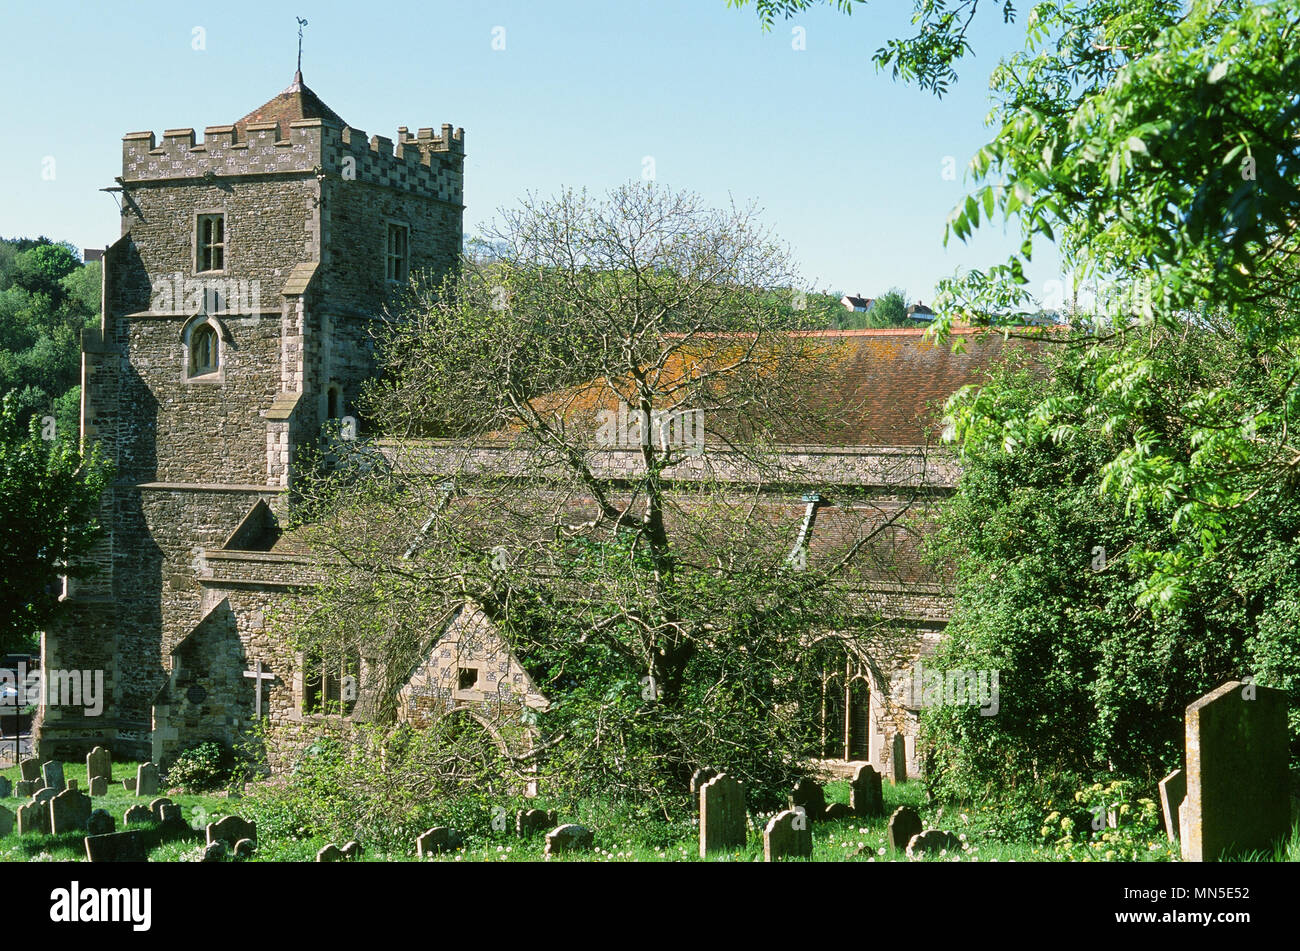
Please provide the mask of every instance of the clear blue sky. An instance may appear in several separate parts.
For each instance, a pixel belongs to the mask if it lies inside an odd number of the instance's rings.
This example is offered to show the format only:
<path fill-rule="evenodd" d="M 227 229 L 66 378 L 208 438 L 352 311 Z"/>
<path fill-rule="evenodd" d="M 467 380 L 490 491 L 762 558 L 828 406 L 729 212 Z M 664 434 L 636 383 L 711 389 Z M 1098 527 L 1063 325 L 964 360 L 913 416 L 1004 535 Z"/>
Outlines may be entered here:
<path fill-rule="evenodd" d="M 913 299 L 931 300 L 935 281 L 961 267 L 983 267 L 1003 258 L 1012 243 L 999 226 L 970 245 L 942 245 L 943 222 L 963 194 L 968 157 L 986 140 L 987 76 L 997 56 L 1023 42 L 1021 26 L 1003 27 L 997 10 L 981 10 L 974 36 L 977 58 L 966 63 L 960 82 L 943 101 L 877 73 L 869 57 L 886 39 L 907 30 L 910 2 L 879 0 L 849 16 L 818 8 L 763 33 L 753 9 L 731 10 L 723 0 L 515 0 L 511 2 L 233 2 L 199 5 L 157 2 L 37 4 L 2 0 L 0 199 L 0 236 L 46 236 L 99 248 L 118 237 L 120 220 L 112 197 L 99 191 L 121 172 L 120 140 L 126 132 L 230 123 L 283 89 L 292 79 L 296 53 L 295 13 L 308 19 L 303 62 L 304 81 L 349 122 L 370 134 L 449 123 L 466 128 L 466 234 L 530 191 L 546 196 L 567 185 L 599 190 L 641 177 L 645 156 L 653 157 L 658 182 L 698 192 L 712 204 L 756 201 L 764 219 L 791 247 L 810 286 L 874 296 L 897 284 Z M 1032 290 L 1057 277 L 1055 260 L 1034 262 Z M 947 155 L 957 161 L 956 181 L 941 176 Z M 795 26 L 803 27 L 806 49 L 794 50 Z"/>

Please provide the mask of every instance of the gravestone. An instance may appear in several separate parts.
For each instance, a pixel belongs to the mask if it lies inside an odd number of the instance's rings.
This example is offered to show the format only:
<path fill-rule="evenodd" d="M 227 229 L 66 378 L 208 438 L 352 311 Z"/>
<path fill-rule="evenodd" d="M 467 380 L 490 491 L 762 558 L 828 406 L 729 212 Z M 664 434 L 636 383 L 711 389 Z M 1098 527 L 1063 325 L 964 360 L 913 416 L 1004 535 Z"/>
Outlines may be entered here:
<path fill-rule="evenodd" d="M 852 811 L 848 805 L 841 803 L 831 803 L 826 806 L 822 818 L 827 821 L 834 821 L 848 818 L 853 815 Z"/>
<path fill-rule="evenodd" d="M 33 796 L 32 795 L 41 788 L 42 780 L 21 780 L 16 784 L 13 792 L 14 796 L 21 798 Z"/>
<path fill-rule="evenodd" d="M 127 809 L 124 815 L 124 825 L 128 826 L 132 825 L 153 823 L 154 819 L 152 812 L 143 805 L 136 805 Z"/>
<path fill-rule="evenodd" d="M 39 781 L 42 779 L 40 761 L 35 758 L 28 758 L 19 762 L 22 779 L 26 781 Z"/>
<path fill-rule="evenodd" d="M 546 835 L 544 855 L 548 858 L 553 855 L 567 852 L 582 851 L 590 850 L 593 846 L 594 836 L 591 830 L 583 826 L 575 824 L 567 824 L 559 826 Z"/>
<path fill-rule="evenodd" d="M 68 779 L 67 782 L 66 788 L 72 790 L 78 790 L 78 780 L 74 779 Z"/>
<path fill-rule="evenodd" d="M 148 844 L 146 839 L 139 831 L 125 831 L 120 832 L 88 836 L 84 839 L 88 862 L 148 862 Z"/>
<path fill-rule="evenodd" d="M 850 784 L 850 802 L 854 815 L 863 818 L 877 817 L 884 815 L 884 807 L 881 775 L 870 764 L 864 764 L 855 771 Z"/>
<path fill-rule="evenodd" d="M 0 776 L 0 798 L 9 798 L 12 793 L 12 788 L 11 781 L 6 777 Z"/>
<path fill-rule="evenodd" d="M 1183 861 L 1218 861 L 1223 855 L 1262 850 L 1271 853 L 1275 843 L 1289 835 L 1291 823 L 1288 766 L 1287 694 L 1281 690 L 1232 680 L 1186 707 L 1185 733 L 1186 795 L 1180 809 L 1180 842 Z"/>
<path fill-rule="evenodd" d="M 92 782 L 97 777 L 103 777 L 106 781 L 111 779 L 111 771 L 112 761 L 111 754 L 106 748 L 96 745 L 86 757 L 88 782 Z"/>
<path fill-rule="evenodd" d="M 89 780 L 89 791 L 91 796 L 96 797 L 101 797 L 107 795 L 109 781 L 106 777 L 100 776 L 96 776 Z"/>
<path fill-rule="evenodd" d="M 22 805 L 17 809 L 16 820 L 18 835 L 24 835 L 35 832 L 49 833 L 49 813 L 48 804 L 34 801 Z"/>
<path fill-rule="evenodd" d="M 0 805 L 0 839 L 9 835 L 14 831 L 16 821 L 16 816 L 12 811 Z"/>
<path fill-rule="evenodd" d="M 911 806 L 900 806 L 893 813 L 888 821 L 887 834 L 889 847 L 893 850 L 901 851 L 906 849 L 912 837 L 922 832 L 923 828 L 919 815 Z"/>
<path fill-rule="evenodd" d="M 127 777 L 122 780 L 122 783 L 124 790 L 130 793 L 134 793 L 136 788 L 136 783 L 137 781 L 135 777 Z"/>
<path fill-rule="evenodd" d="M 168 801 L 160 806 L 156 814 L 156 818 L 162 828 L 168 835 L 193 832 L 185 818 L 181 807 Z"/>
<path fill-rule="evenodd" d="M 516 813 L 516 833 L 518 837 L 524 837 L 531 834 L 554 826 L 556 821 L 556 813 L 535 809 L 521 810 Z"/>
<path fill-rule="evenodd" d="M 907 781 L 906 748 L 904 735 L 900 732 L 894 734 L 891 749 L 890 775 L 892 784 L 897 785 Z"/>
<path fill-rule="evenodd" d="M 812 858 L 812 837 L 806 815 L 802 812 L 794 810 L 785 810 L 772 817 L 765 827 L 763 835 L 764 849 L 764 862 L 771 862 L 787 858 Z"/>
<path fill-rule="evenodd" d="M 175 805 L 172 800 L 165 797 L 161 797 L 150 802 L 149 809 L 153 815 L 155 821 L 160 823 L 163 821 L 161 809 L 165 806 Z"/>
<path fill-rule="evenodd" d="M 458 831 L 446 826 L 438 826 L 430 829 L 417 838 L 417 856 L 422 859 L 435 854 L 454 851 L 462 847 L 464 843 L 462 834 Z"/>
<path fill-rule="evenodd" d="M 110 813 L 103 809 L 94 809 L 87 820 L 87 833 L 91 837 L 110 834 L 115 832 L 115 821 Z"/>
<path fill-rule="evenodd" d="M 339 848 L 331 842 L 320 849 L 316 854 L 315 861 L 319 863 L 340 862 L 344 860 L 343 854 Z"/>
<path fill-rule="evenodd" d="M 200 862 L 207 863 L 221 862 L 226 859 L 228 851 L 225 842 L 221 840 L 215 840 L 207 844 L 202 854 Z"/>
<path fill-rule="evenodd" d="M 356 840 L 351 840 L 345 843 L 341 850 L 345 860 L 352 861 L 358 861 L 363 854 L 364 850 L 360 843 Z"/>
<path fill-rule="evenodd" d="M 47 761 L 41 765 L 41 773 L 45 788 L 52 789 L 56 794 L 63 792 L 66 788 L 62 763 L 58 761 Z"/>
<path fill-rule="evenodd" d="M 700 790 L 704 784 L 718 775 L 718 771 L 710 767 L 701 767 L 693 772 L 690 782 L 690 790 L 693 807 L 698 812 Z"/>
<path fill-rule="evenodd" d="M 808 778 L 803 778 L 798 781 L 789 797 L 789 809 L 803 809 L 812 821 L 820 820 L 825 813 L 826 805 L 824 790 L 820 783 Z"/>
<path fill-rule="evenodd" d="M 937 830 L 929 830 L 914 835 L 907 844 L 906 853 L 909 859 L 915 859 L 928 854 L 937 854 L 945 850 L 949 852 L 961 852 L 964 848 L 964 844 L 958 836 L 950 832 Z"/>
<path fill-rule="evenodd" d="M 149 796 L 156 795 L 159 790 L 159 784 L 158 767 L 152 763 L 142 763 L 138 768 L 134 792 L 138 796 Z"/>
<path fill-rule="evenodd" d="M 236 816 L 227 816 L 215 823 L 209 824 L 206 830 L 207 842 L 222 841 L 232 846 L 241 839 L 247 838 L 257 844 L 256 823 L 246 821 Z"/>
<path fill-rule="evenodd" d="M 709 852 L 722 849 L 744 848 L 746 844 L 746 810 L 743 786 L 723 772 L 706 782 L 701 788 L 700 799 L 700 857 L 705 858 Z"/>
<path fill-rule="evenodd" d="M 232 854 L 233 859 L 239 861 L 243 861 L 251 859 L 256 849 L 252 840 L 248 839 L 241 839 L 235 845 Z M 220 845 L 223 843 L 216 843 Z"/>
<path fill-rule="evenodd" d="M 1175 770 L 1158 783 L 1162 812 L 1166 834 L 1171 841 L 1179 841 L 1179 809 L 1186 796 L 1186 776 L 1182 770 Z"/>
<path fill-rule="evenodd" d="M 86 828 L 92 809 L 90 797 L 75 789 L 68 789 L 50 799 L 50 825 L 52 834 L 58 834 Z"/>
<path fill-rule="evenodd" d="M 39 803 L 46 806 L 58 793 L 54 788 L 44 787 L 35 792 L 32 796 L 32 802 Z"/>

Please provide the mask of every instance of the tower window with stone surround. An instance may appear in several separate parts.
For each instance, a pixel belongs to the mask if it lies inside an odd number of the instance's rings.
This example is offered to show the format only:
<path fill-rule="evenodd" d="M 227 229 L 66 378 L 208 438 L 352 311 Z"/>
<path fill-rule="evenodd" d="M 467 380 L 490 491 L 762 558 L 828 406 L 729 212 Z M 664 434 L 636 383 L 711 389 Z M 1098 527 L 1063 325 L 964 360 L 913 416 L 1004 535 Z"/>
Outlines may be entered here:
<path fill-rule="evenodd" d="M 224 270 L 224 214 L 203 214 L 198 216 L 197 257 L 196 269 L 200 272 Z"/>
<path fill-rule="evenodd" d="M 194 330 L 190 338 L 190 362 L 189 371 L 191 376 L 201 375 L 216 372 L 219 366 L 218 341 L 217 334 L 214 328 L 208 325 L 201 325 Z"/>
<path fill-rule="evenodd" d="M 409 229 L 406 225 L 390 222 L 387 229 L 386 277 L 389 281 L 403 283 L 407 280 L 409 269 Z"/>

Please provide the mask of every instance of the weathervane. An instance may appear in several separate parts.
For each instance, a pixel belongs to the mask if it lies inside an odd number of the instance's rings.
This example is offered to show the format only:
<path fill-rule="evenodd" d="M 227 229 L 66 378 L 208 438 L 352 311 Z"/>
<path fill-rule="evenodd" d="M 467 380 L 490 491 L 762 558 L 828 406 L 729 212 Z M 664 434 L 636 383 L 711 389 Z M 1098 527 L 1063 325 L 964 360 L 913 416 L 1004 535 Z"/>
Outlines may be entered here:
<path fill-rule="evenodd" d="M 308 21 L 300 17 L 296 17 L 298 25 L 298 52 L 297 71 L 301 74 L 302 37 L 303 39 L 303 27 L 308 25 Z"/>

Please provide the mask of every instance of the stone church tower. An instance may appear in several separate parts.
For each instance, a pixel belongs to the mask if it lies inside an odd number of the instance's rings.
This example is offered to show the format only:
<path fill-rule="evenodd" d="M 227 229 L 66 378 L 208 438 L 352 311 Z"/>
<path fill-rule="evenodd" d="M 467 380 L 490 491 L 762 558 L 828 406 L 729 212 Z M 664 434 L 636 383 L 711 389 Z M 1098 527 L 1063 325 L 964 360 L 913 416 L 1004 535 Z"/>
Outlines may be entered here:
<path fill-rule="evenodd" d="M 41 757 L 78 755 L 99 742 L 121 756 L 158 756 L 155 718 L 186 642 L 214 612 L 207 553 L 224 549 L 256 549 L 258 526 L 283 514 L 298 448 L 315 442 L 326 419 L 349 417 L 360 385 L 374 370 L 371 331 L 387 296 L 417 270 L 441 275 L 454 265 L 462 243 L 464 130 L 399 129 L 397 142 L 353 129 L 304 84 L 298 72 L 289 88 L 232 124 L 207 127 L 198 143 L 192 128 L 126 134 L 119 188 L 123 235 L 105 251 L 102 326 L 84 334 L 81 427 L 85 447 L 96 444 L 116 468 L 100 517 L 106 531 L 92 580 L 68 583 L 68 612 L 43 640 L 45 670 L 103 670 L 105 703 L 98 717 L 78 707 L 46 707 L 37 741 Z M 224 705 L 187 688 L 215 730 L 233 736 L 252 713 L 255 681 L 239 679 L 260 628 L 260 612 L 249 612 L 220 656 L 235 699 Z M 250 568 L 227 570 L 227 592 L 276 586 Z"/>

